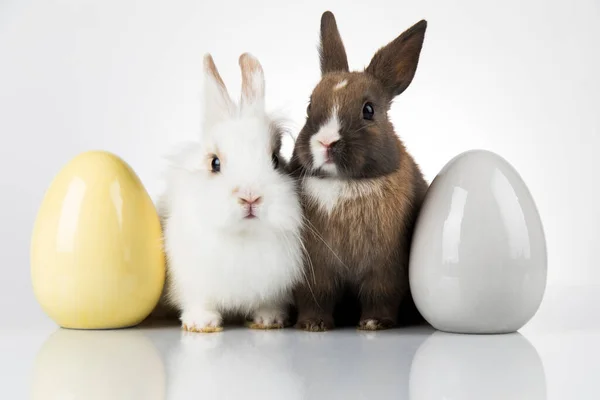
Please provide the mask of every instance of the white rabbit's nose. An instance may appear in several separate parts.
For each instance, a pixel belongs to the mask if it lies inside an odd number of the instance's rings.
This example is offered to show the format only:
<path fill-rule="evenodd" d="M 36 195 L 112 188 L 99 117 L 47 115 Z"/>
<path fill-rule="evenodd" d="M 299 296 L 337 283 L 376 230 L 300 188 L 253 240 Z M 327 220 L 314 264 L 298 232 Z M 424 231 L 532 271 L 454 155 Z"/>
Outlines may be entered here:
<path fill-rule="evenodd" d="M 250 206 L 254 205 L 258 205 L 262 201 L 262 197 L 251 193 L 247 195 L 245 195 L 239 196 L 238 201 L 240 204 L 245 205 L 250 205 Z"/>

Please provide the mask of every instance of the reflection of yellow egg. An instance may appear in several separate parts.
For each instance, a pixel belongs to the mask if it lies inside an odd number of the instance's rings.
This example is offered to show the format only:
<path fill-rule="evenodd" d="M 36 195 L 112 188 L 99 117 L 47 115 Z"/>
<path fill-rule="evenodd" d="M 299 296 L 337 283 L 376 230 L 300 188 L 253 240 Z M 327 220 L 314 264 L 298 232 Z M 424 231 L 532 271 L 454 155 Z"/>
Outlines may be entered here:
<path fill-rule="evenodd" d="M 81 399 L 90 400 L 161 400 L 165 399 L 166 385 L 165 367 L 160 355 L 149 336 L 137 329 L 109 331 L 96 331 L 88 332 L 60 329 L 48 338 L 37 353 L 32 372 L 30 399 L 35 400 Z"/>
<path fill-rule="evenodd" d="M 153 203 L 136 174 L 123 160 L 110 153 L 95 151 L 78 155 L 58 173 L 45 195 L 34 226 L 31 247 L 31 274 L 35 295 L 46 313 L 61 326 L 69 328 L 91 329 L 116 328 L 135 325 L 147 317 L 157 303 L 163 288 L 165 276 L 165 261 L 162 246 L 160 222 Z"/>

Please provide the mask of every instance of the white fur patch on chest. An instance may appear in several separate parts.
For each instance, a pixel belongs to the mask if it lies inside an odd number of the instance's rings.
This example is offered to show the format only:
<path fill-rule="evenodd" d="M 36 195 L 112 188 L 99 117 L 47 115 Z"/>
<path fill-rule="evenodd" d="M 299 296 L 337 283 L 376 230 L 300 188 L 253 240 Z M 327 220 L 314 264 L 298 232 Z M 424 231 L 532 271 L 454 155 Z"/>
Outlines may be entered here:
<path fill-rule="evenodd" d="M 372 195 L 378 195 L 381 191 L 381 187 L 378 181 L 370 181 L 364 182 L 348 181 L 332 178 L 326 178 L 308 177 L 303 182 L 303 189 L 304 193 L 311 200 L 317 204 L 322 211 L 330 214 L 335 209 L 337 205 L 344 201 Z"/>

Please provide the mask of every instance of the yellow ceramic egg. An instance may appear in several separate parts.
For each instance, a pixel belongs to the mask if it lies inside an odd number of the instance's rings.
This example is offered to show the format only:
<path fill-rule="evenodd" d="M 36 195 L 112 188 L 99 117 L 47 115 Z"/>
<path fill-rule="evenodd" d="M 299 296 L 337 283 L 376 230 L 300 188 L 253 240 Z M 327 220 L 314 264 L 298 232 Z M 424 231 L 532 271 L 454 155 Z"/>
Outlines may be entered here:
<path fill-rule="evenodd" d="M 31 249 L 31 277 L 36 298 L 46 313 L 62 327 L 84 329 L 105 329 L 126 327 L 136 325 L 148 316 L 159 300 L 165 280 L 165 259 L 163 251 L 160 221 L 153 203 L 138 177 L 128 164 L 115 155 L 100 151 L 82 153 L 73 159 L 57 174 L 46 193 L 38 213 L 32 236 Z"/>

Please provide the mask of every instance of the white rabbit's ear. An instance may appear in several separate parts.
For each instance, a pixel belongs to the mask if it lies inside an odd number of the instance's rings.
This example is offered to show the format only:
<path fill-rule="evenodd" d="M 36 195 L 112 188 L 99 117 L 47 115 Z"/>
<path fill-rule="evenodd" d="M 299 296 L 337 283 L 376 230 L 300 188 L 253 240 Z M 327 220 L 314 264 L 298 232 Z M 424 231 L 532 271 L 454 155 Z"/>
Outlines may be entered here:
<path fill-rule="evenodd" d="M 261 64 L 255 57 L 248 53 L 243 53 L 239 59 L 239 64 L 241 68 L 242 76 L 241 107 L 243 112 L 260 112 L 264 111 L 265 105 L 265 86 L 264 73 Z"/>
<path fill-rule="evenodd" d="M 228 93 L 225 85 L 210 54 L 204 55 L 204 73 L 205 77 L 204 88 L 204 120 L 205 124 L 210 125 L 229 118 L 235 113 L 235 106 Z"/>

